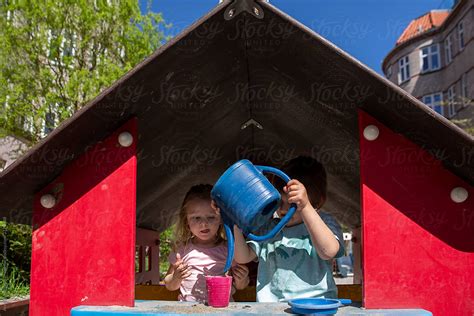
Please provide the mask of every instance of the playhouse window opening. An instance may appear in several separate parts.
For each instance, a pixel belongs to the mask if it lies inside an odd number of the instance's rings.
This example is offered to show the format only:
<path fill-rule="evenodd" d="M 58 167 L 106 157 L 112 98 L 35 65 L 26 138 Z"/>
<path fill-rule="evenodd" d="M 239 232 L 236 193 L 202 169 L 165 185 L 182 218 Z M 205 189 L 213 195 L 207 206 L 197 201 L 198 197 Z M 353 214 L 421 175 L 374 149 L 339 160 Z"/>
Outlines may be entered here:
<path fill-rule="evenodd" d="M 137 273 L 141 273 L 142 271 L 142 247 L 138 245 L 135 248 L 135 272 Z"/>
<path fill-rule="evenodd" d="M 168 242 L 168 238 L 164 238 L 164 243 L 162 240 L 161 233 L 155 230 L 137 227 L 136 234 L 135 271 L 135 285 L 157 285 L 162 284 L 163 279 L 168 269 L 168 266 L 163 267 L 162 261 L 167 260 L 169 251 L 167 252 L 163 250 L 169 249 L 170 243 Z"/>
<path fill-rule="evenodd" d="M 151 271 L 152 263 L 152 258 L 151 254 L 152 250 L 151 247 L 147 246 L 145 246 L 144 252 L 145 258 L 144 263 L 145 267 L 145 271 Z"/>
<path fill-rule="evenodd" d="M 356 241 L 354 230 L 352 230 L 346 227 L 342 227 L 343 235 L 343 242 L 345 251 L 343 256 L 333 260 L 333 275 L 335 278 L 336 284 L 356 284 L 354 277 L 354 256 L 353 251 L 354 245 L 354 241 Z"/>

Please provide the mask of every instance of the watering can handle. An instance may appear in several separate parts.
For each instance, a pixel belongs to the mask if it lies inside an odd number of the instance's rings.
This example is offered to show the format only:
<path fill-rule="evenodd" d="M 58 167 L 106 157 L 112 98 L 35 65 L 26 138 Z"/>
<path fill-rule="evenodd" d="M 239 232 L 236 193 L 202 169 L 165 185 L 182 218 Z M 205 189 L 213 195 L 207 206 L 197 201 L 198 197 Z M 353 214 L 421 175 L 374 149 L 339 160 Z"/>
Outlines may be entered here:
<path fill-rule="evenodd" d="M 296 204 L 292 203 L 287 213 L 275 227 L 269 232 L 265 235 L 259 236 L 250 233 L 246 236 L 251 239 L 257 241 L 261 241 L 269 239 L 274 237 L 289 221 L 297 209 Z M 279 177 L 287 183 L 291 180 L 286 174 L 279 169 L 267 166 L 254 166 L 262 172 L 269 173 L 273 174 Z"/>

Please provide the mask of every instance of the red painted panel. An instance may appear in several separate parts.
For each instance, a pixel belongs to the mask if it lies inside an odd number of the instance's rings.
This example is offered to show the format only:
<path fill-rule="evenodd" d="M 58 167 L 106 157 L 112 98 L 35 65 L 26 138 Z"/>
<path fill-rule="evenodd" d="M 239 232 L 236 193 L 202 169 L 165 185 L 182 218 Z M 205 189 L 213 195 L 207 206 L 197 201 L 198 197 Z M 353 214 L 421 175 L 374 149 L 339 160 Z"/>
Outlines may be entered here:
<path fill-rule="evenodd" d="M 366 308 L 424 308 L 438 315 L 472 315 L 474 310 L 474 191 L 472 187 L 445 169 L 439 161 L 422 149 L 402 136 L 393 132 L 365 113 L 361 111 L 359 117 L 361 166 L 360 171 L 361 180 L 363 240 L 363 276 L 364 304 Z M 466 188 L 470 194 L 468 200 L 459 204 L 452 201 L 450 197 L 451 190 L 458 186 Z M 376 125 L 380 131 L 379 137 L 373 141 L 366 140 L 363 136 L 364 127 L 371 124 Z"/>
<path fill-rule="evenodd" d="M 136 119 L 132 119 L 102 142 L 97 144 L 68 166 L 59 177 L 35 196 L 33 223 L 34 227 L 32 246 L 31 288 L 30 303 L 30 315 L 69 315 L 71 308 L 78 305 L 119 305 L 134 306 L 134 262 L 136 203 L 136 154 L 137 126 Z M 53 192 L 58 200 L 56 206 L 50 209 L 43 208 L 39 201 L 42 194 Z M 129 147 L 122 147 L 117 143 L 118 135 L 123 131 L 127 131 L 134 136 L 134 143 Z"/>

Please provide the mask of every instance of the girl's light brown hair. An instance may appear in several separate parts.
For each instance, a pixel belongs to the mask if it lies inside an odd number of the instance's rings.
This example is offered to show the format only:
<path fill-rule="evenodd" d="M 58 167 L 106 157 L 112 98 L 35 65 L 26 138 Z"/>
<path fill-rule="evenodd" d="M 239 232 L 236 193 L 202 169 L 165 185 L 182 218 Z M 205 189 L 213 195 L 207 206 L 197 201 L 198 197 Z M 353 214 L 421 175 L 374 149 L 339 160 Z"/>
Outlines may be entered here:
<path fill-rule="evenodd" d="M 206 184 L 198 184 L 190 188 L 186 194 L 183 200 L 175 226 L 175 230 L 173 248 L 175 251 L 181 246 L 186 246 L 193 236 L 189 228 L 189 225 L 187 220 L 188 204 L 191 200 L 195 199 L 199 199 L 211 202 L 211 195 L 212 185 Z M 225 239 L 225 236 L 222 224 L 221 224 L 217 233 L 218 238 L 217 243 Z"/>

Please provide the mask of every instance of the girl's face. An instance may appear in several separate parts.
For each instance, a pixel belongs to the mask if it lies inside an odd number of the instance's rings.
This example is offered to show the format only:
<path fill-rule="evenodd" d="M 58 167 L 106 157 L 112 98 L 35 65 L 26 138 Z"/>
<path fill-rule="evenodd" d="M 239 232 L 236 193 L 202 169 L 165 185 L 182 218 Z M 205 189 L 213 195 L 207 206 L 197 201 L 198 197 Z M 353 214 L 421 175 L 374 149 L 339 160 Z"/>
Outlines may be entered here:
<path fill-rule="evenodd" d="M 279 207 L 277 211 L 278 217 L 283 218 L 286 214 L 287 213 L 290 206 L 289 202 L 288 204 L 288 199 L 287 194 L 282 191 L 280 191 L 281 197 L 281 202 Z M 294 214 L 286 225 L 287 226 L 289 227 L 297 225 L 303 222 L 302 215 L 301 217 L 301 212 L 295 212 Z"/>
<path fill-rule="evenodd" d="M 187 220 L 190 230 L 194 236 L 193 242 L 196 244 L 210 246 L 214 245 L 221 222 L 220 214 L 211 207 L 211 201 L 196 198 L 187 202 L 186 208 L 187 212 L 186 214 Z"/>

